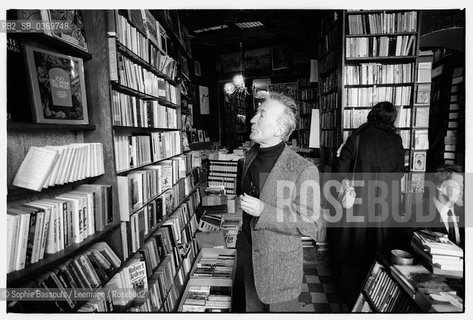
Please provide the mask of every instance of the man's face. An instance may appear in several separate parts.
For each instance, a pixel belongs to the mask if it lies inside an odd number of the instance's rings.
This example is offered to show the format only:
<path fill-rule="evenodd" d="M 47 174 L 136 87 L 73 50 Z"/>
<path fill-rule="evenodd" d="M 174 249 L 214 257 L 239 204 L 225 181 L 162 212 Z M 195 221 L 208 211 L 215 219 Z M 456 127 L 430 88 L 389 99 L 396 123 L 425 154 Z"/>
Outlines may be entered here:
<path fill-rule="evenodd" d="M 279 117 L 282 116 L 285 107 L 279 102 L 271 100 L 267 100 L 258 108 L 257 113 L 251 120 L 252 125 L 251 130 L 250 139 L 259 144 L 263 147 L 275 145 L 282 141 L 280 135 L 282 131 L 282 125 L 278 121 Z"/>
<path fill-rule="evenodd" d="M 463 198 L 462 200 L 463 192 L 463 176 L 457 173 L 453 173 L 450 179 L 444 182 L 441 186 L 441 191 L 446 197 L 450 203 L 458 205 L 463 207 Z"/>

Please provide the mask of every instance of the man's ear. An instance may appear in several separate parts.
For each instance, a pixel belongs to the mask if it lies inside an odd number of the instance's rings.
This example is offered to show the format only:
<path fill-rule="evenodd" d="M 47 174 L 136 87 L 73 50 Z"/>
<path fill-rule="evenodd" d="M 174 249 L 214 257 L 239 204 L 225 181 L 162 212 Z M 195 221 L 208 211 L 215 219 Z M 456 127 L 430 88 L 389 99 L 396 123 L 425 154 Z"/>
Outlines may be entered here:
<path fill-rule="evenodd" d="M 283 135 L 284 130 L 284 126 L 281 124 L 279 125 L 278 126 L 276 130 L 275 135 L 275 136 L 280 137 Z"/>

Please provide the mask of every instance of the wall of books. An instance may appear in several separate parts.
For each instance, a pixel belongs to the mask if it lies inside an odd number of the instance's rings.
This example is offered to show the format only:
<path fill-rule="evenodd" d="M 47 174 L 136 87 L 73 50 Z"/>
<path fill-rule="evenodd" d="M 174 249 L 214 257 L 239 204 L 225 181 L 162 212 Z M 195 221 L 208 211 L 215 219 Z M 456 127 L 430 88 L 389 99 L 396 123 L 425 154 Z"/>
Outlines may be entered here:
<path fill-rule="evenodd" d="M 182 55 L 188 60 L 186 32 L 181 32 L 179 22 L 171 24 L 171 12 L 140 10 L 10 10 L 10 19 L 60 19 L 74 23 L 79 32 L 72 37 L 49 33 L 26 37 L 20 34 L 10 36 L 9 88 L 13 88 L 15 82 L 32 83 L 31 92 L 24 92 L 27 116 L 21 118 L 9 100 L 8 148 L 9 186 L 8 211 L 8 288 L 41 289 L 45 292 L 67 294 L 73 292 L 83 296 L 73 299 L 42 301 L 22 301 L 11 299 L 7 302 L 8 310 L 14 312 L 168 312 L 176 310 L 194 261 L 200 251 L 194 238 L 197 227 L 196 213 L 200 210 L 200 172 L 194 152 L 182 153 L 180 122 L 181 84 L 175 80 L 184 69 Z M 43 86 L 43 70 L 69 75 L 72 91 L 63 91 L 67 83 L 51 87 Z M 13 67 L 26 71 L 17 76 Z M 49 93 L 55 99 L 47 100 Z M 73 107 L 62 110 L 60 106 Z"/>

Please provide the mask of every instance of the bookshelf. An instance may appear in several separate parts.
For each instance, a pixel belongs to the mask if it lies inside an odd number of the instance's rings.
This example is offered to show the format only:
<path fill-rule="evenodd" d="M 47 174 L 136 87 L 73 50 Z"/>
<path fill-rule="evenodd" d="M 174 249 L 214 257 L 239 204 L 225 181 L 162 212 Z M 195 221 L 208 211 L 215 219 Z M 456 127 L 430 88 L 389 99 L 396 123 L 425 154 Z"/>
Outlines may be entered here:
<path fill-rule="evenodd" d="M 241 175 L 238 161 L 216 160 L 209 160 L 209 168 L 208 183 L 209 187 L 216 186 L 224 186 L 226 194 L 232 195 L 236 195 L 237 191 L 238 178 L 240 174 Z"/>
<path fill-rule="evenodd" d="M 377 254 L 363 284 L 359 296 L 351 312 L 402 313 L 453 312 L 463 312 L 463 303 L 458 294 L 462 292 L 462 285 L 456 285 L 457 282 L 450 278 L 433 273 L 426 268 L 424 263 L 420 264 L 416 257 L 413 264 L 408 265 L 394 264 L 388 261 L 385 255 Z M 448 292 L 454 299 L 448 301 L 434 298 L 437 295 L 441 295 Z"/>
<path fill-rule="evenodd" d="M 321 24 L 320 32 L 318 37 L 319 41 L 318 51 L 319 63 L 319 91 L 320 125 L 320 161 L 325 169 L 330 169 L 337 149 L 341 142 L 341 131 L 336 128 L 340 126 L 341 112 L 341 94 L 340 89 L 342 84 L 341 80 L 343 55 L 343 46 L 341 42 L 343 38 L 342 10 L 330 12 L 322 19 Z"/>
<path fill-rule="evenodd" d="M 335 152 L 352 131 L 364 123 L 372 106 L 381 101 L 390 101 L 399 109 L 398 126 L 406 151 L 406 167 L 410 168 L 415 151 L 426 150 L 423 147 L 413 150 L 411 138 L 418 131 L 412 129 L 412 115 L 414 111 L 417 82 L 420 17 L 420 11 L 384 10 L 349 10 L 330 13 L 323 21 L 320 35 L 319 54 L 319 80 L 321 119 L 321 163 L 328 165 L 332 164 Z"/>
<path fill-rule="evenodd" d="M 318 104 L 319 100 L 318 88 L 316 84 L 309 82 L 309 78 L 306 77 L 298 79 L 298 90 L 299 92 L 298 103 L 300 110 L 300 124 L 299 124 L 297 140 L 298 144 L 301 148 L 308 148 L 309 144 L 310 132 L 312 109 L 317 109 L 319 108 Z"/>
<path fill-rule="evenodd" d="M 186 286 L 178 308 L 178 312 L 231 312 L 231 308 L 233 296 L 233 282 L 235 277 L 236 267 L 236 250 L 232 249 L 202 248 L 190 272 L 190 278 Z"/>
<path fill-rule="evenodd" d="M 247 125 L 250 119 L 248 119 L 247 110 L 246 93 L 244 92 L 235 91 L 233 94 L 229 95 L 223 92 L 224 98 L 223 96 L 224 101 L 223 108 L 224 108 L 223 117 L 222 134 L 226 141 L 222 140 L 223 144 L 228 146 L 233 149 L 249 139 L 249 135 Z"/>
<path fill-rule="evenodd" d="M 388 264 L 383 260 L 377 257 L 373 262 L 373 264 L 363 285 L 359 296 L 353 308 L 352 312 L 399 313 L 421 312 L 423 311 L 414 300 L 414 297 L 410 296 L 392 275 Z"/>
<path fill-rule="evenodd" d="M 92 232 L 86 236 L 79 242 L 73 242 L 62 233 L 67 226 L 69 232 L 80 232 L 71 226 L 76 220 L 61 226 L 53 222 L 59 220 L 59 207 L 48 201 L 54 201 L 55 197 L 78 190 L 82 184 L 108 185 L 111 193 L 111 199 L 116 199 L 116 182 L 114 178 L 113 167 L 105 165 L 103 174 L 43 189 L 38 192 L 12 186 L 12 181 L 30 147 L 61 146 L 79 143 L 100 143 L 103 147 L 103 163 L 110 163 L 110 143 L 109 136 L 101 134 L 104 120 L 100 114 L 101 110 L 98 105 L 91 103 L 97 96 L 97 88 L 93 89 L 89 86 L 90 75 L 95 63 L 102 58 L 93 51 L 93 37 L 87 39 L 88 51 L 80 49 L 73 45 L 55 37 L 41 33 L 33 34 L 18 33 L 14 35 L 8 35 L 9 42 L 13 49 L 8 56 L 8 80 L 9 94 L 16 94 L 20 99 L 8 99 L 7 107 L 9 114 L 7 126 L 7 158 L 8 174 L 7 179 L 8 191 L 7 204 L 9 208 L 40 200 L 49 202 L 40 214 L 43 218 L 35 225 L 39 226 L 34 231 L 43 232 L 43 239 L 53 233 L 57 240 L 53 253 L 44 253 L 29 263 L 25 267 L 7 274 L 7 288 L 20 288 L 25 287 L 40 276 L 88 249 L 97 242 L 106 242 L 114 251 L 118 250 L 120 233 L 118 217 L 114 201 L 110 200 L 109 219 L 100 231 Z M 28 78 L 23 55 L 25 45 L 75 57 L 82 58 L 84 63 L 85 92 L 88 105 L 88 116 L 89 124 L 80 125 L 74 124 L 56 124 L 34 123 L 31 110 L 33 102 L 28 87 Z M 11 9 L 8 13 L 10 19 L 14 19 L 19 11 Z M 55 212 L 56 219 L 48 221 L 46 212 Z M 46 233 L 50 224 L 62 231 Z M 87 24 L 91 21 L 86 18 L 83 30 L 87 33 Z M 73 218 L 72 208 L 66 215 Z M 32 222 L 33 210 L 28 214 Z M 72 172 L 78 169 L 71 168 Z M 9 303 L 7 309 L 11 310 Z"/>
<path fill-rule="evenodd" d="M 465 60 L 464 53 L 455 50 L 443 48 L 434 48 L 433 53 L 432 80 L 431 103 L 429 122 L 429 127 L 434 127 L 439 129 L 429 131 L 429 142 L 430 148 L 427 154 L 427 170 L 431 171 L 440 165 L 445 164 L 454 164 L 465 167 L 465 138 L 464 134 L 465 122 Z"/>
<path fill-rule="evenodd" d="M 169 28 L 169 21 L 158 24 L 160 41 L 153 39 L 144 25 L 146 19 L 152 20 L 169 14 L 162 10 L 151 12 L 143 10 L 86 10 L 81 12 L 83 30 L 87 37 L 87 51 L 79 49 L 63 40 L 40 34 L 15 34 L 10 42 L 8 87 L 25 90 L 27 81 L 23 66 L 22 49 L 25 44 L 54 52 L 80 57 L 84 62 L 85 91 L 88 104 L 89 124 L 79 125 L 32 123 L 30 100 L 27 92 L 21 92 L 20 112 L 9 112 L 16 109 L 9 103 L 8 142 L 8 207 L 39 200 L 50 202 L 51 198 L 79 191 L 83 184 L 108 186 L 106 202 L 107 223 L 96 231 L 87 235 L 79 242 L 67 245 L 51 254 L 45 254 L 41 259 L 7 275 L 7 288 L 35 288 L 68 290 L 72 288 L 97 290 L 116 287 L 117 279 L 137 268 L 148 267 L 147 278 L 155 293 L 160 290 L 161 305 L 157 305 L 156 296 L 146 300 L 135 299 L 126 302 L 111 300 L 97 301 L 93 299 L 76 303 L 8 302 L 7 309 L 12 312 L 107 312 L 150 311 L 149 306 L 155 303 L 154 311 L 175 311 L 198 250 L 194 237 L 197 225 L 196 214 L 200 209 L 199 168 L 192 167 L 193 153 L 182 154 L 180 125 L 181 98 L 191 102 L 189 92 L 181 94 L 179 56 L 184 55 L 189 59 L 191 54 L 184 52 L 183 35 L 175 36 Z M 13 178 L 30 146 L 62 145 L 99 142 L 103 147 L 104 174 L 35 192 L 11 186 Z M 123 186 L 121 182 L 129 176 L 140 181 L 140 201 L 132 211 L 125 210 L 122 204 Z M 91 258 L 91 253 L 97 245 L 107 247 L 114 257 Z M 165 293 L 155 273 L 167 274 L 170 268 L 169 289 Z M 164 164 L 169 165 L 166 189 L 157 168 Z M 129 155 L 133 162 L 119 161 L 119 157 L 126 153 L 130 146 L 132 151 Z M 129 141 L 123 149 L 115 142 L 120 135 Z M 84 205 L 98 195 L 86 193 L 82 199 Z M 8 219 L 17 225 L 26 225 L 23 218 Z M 110 259 L 115 259 L 113 268 L 104 270 L 104 265 L 110 264 Z M 83 209 L 84 222 L 94 223 Z M 166 249 L 162 248 L 164 233 L 168 236 Z M 47 240 L 46 224 L 42 222 L 41 228 Z M 65 278 L 66 270 L 78 278 Z M 75 266 L 69 266 L 70 261 L 77 261 Z M 72 286 L 70 279 L 80 282 Z M 46 213 L 40 219 L 48 220 Z M 54 234 L 61 242 L 62 236 Z M 13 86 L 21 82 L 23 87 Z M 133 194 L 128 188 L 127 195 Z"/>

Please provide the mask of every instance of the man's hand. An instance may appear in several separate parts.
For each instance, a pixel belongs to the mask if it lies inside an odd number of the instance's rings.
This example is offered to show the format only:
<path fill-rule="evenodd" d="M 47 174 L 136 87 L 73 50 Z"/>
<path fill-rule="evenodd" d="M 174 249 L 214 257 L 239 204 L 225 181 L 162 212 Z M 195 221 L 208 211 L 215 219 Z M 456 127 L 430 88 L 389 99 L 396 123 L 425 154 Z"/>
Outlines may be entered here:
<path fill-rule="evenodd" d="M 241 202 L 241 208 L 247 213 L 253 216 L 258 217 L 260 216 L 263 210 L 264 206 L 264 202 L 263 202 L 257 198 L 250 196 L 245 193 L 243 193 L 245 194 L 240 196 Z"/>

